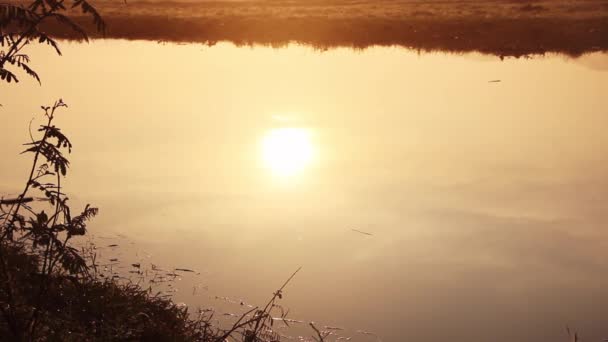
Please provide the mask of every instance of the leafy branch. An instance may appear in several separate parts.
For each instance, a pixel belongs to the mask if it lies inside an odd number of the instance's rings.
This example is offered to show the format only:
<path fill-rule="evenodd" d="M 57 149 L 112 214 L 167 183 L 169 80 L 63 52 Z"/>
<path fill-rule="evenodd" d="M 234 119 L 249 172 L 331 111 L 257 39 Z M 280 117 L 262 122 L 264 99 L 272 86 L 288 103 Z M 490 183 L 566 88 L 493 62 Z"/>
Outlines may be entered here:
<path fill-rule="evenodd" d="M 72 216 L 67 195 L 62 192 L 61 179 L 67 175 L 69 162 L 64 153 L 71 153 L 72 145 L 69 139 L 54 123 L 57 110 L 67 106 L 61 99 L 49 107 L 42 107 L 46 121 L 38 130 L 42 137 L 25 144 L 28 148 L 21 153 L 33 154 L 33 161 L 23 190 L 18 197 L 0 202 L 0 218 L 3 222 L 0 226 L 0 276 L 8 280 L 4 284 L 8 307 L 2 307 L 2 315 L 14 336 L 19 340 L 27 336 L 32 340 L 39 333 L 37 328 L 43 300 L 53 277 L 69 276 L 79 278 L 90 278 L 86 261 L 79 251 L 69 244 L 72 237 L 86 234 L 86 223 L 98 213 L 98 209 L 87 205 L 79 215 Z M 36 276 L 41 280 L 37 289 L 36 302 L 24 319 L 23 312 L 17 312 L 13 294 L 17 291 L 16 286 L 11 280 L 16 276 L 14 267 L 9 262 L 5 251 L 9 250 L 9 246 L 28 251 L 30 255 L 39 256 L 42 260 Z M 28 195 L 35 189 L 44 196 L 36 198 L 49 203 L 50 208 L 49 213 L 38 206 L 30 205 L 36 197 Z M 5 211 L 4 206 L 10 207 Z"/>
<path fill-rule="evenodd" d="M 90 16 L 98 31 L 104 34 L 106 29 L 105 22 L 97 10 L 87 0 L 35 0 L 27 6 L 8 3 L 0 3 L 0 48 L 0 79 L 9 83 L 20 82 L 15 72 L 5 67 L 9 65 L 21 70 L 41 83 L 39 75 L 29 66 L 30 60 L 28 56 L 19 52 L 26 46 L 33 43 L 50 45 L 59 56 L 61 53 L 57 41 L 42 30 L 42 26 L 46 21 L 54 19 L 60 24 L 73 31 L 84 40 L 88 42 L 88 35 L 84 29 L 64 13 L 74 9 L 79 10 L 84 14 Z"/>

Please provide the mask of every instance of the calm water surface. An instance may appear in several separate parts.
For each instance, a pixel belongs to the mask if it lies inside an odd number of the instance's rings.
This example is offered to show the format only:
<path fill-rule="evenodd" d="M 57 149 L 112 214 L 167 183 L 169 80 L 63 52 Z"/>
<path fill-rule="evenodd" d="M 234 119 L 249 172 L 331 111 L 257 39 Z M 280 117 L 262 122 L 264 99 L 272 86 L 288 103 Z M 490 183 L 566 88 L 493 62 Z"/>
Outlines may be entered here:
<path fill-rule="evenodd" d="M 97 41 L 87 45 L 65 42 L 63 58 L 41 49 L 32 52 L 44 86 L 24 78 L 17 86 L 1 86 L 0 190 L 15 194 L 25 176 L 27 158 L 18 155 L 28 138 L 27 125 L 40 106 L 61 97 L 71 106 L 57 120 L 75 144 L 68 187 L 76 204 L 95 203 L 102 212 L 90 227 L 99 247 L 117 243 L 119 248 L 99 250 L 107 256 L 117 256 L 127 265 L 134 262 L 195 269 L 199 274 L 188 274 L 174 283 L 176 300 L 229 313 L 243 312 L 247 304 L 260 305 L 299 265 L 304 267 L 287 289 L 282 303 L 291 309 L 291 318 L 347 329 L 338 333 L 355 341 L 376 341 L 376 337 L 356 332 L 362 330 L 377 333 L 383 341 L 566 341 L 565 326 L 575 327 L 589 341 L 608 337 L 608 176 L 608 56 L 597 54 L 575 59 L 555 56 L 503 61 L 480 55 L 419 54 L 398 48 L 340 49 L 321 52 L 300 45 L 281 48 L 157 44 L 149 42 Z M 305 327 L 285 334 L 311 334 Z"/>

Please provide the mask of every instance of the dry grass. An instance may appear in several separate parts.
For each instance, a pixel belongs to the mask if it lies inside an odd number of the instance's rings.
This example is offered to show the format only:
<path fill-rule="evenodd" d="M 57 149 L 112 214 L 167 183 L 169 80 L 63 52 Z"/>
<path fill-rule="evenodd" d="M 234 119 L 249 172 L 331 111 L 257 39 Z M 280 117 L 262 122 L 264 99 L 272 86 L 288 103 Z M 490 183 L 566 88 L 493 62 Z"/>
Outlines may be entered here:
<path fill-rule="evenodd" d="M 298 0 L 236 1 L 224 0 L 220 1 L 129 1 L 125 4 L 118 1 L 99 3 L 98 7 L 108 23 L 107 37 L 164 41 L 215 43 L 219 41 L 229 41 L 239 44 L 261 44 L 279 46 L 294 42 L 313 45 L 321 49 L 343 46 L 363 48 L 374 45 L 396 45 L 423 50 L 441 50 L 455 52 L 479 51 L 502 56 L 518 56 L 550 52 L 557 52 L 576 56 L 588 51 L 608 50 L 608 2 L 600 0 L 564 1 L 438 1 L 402 0 L 358 1 L 354 0 L 310 1 Z M 48 27 L 67 38 L 74 38 L 67 32 L 61 32 L 54 27 Z"/>
<path fill-rule="evenodd" d="M 542 1 L 507 1 L 503 0 L 463 1 L 380 0 L 376 1 L 340 0 L 296 0 L 190 1 L 138 1 L 129 1 L 126 6 L 120 2 L 104 2 L 97 5 L 107 18 L 126 15 L 133 16 L 149 16 L 164 15 L 171 18 L 181 18 L 218 19 L 235 17 L 253 19 L 268 18 L 266 19 L 321 17 L 328 19 L 350 19 L 373 18 L 407 20 L 422 14 L 439 18 L 478 18 L 481 14 L 486 19 L 530 17 L 542 17 L 546 18 L 567 17 L 573 19 L 587 19 L 593 17 L 605 17 L 607 10 L 606 1 L 598 0 L 588 0 L 570 1 L 564 0 Z"/>

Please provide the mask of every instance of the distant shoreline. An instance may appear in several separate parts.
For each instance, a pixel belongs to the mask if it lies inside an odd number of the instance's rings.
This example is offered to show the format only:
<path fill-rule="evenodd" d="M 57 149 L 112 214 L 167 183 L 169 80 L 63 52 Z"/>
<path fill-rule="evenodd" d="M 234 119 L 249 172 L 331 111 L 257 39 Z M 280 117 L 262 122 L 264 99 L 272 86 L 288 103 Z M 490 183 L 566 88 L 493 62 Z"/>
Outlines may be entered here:
<path fill-rule="evenodd" d="M 479 52 L 503 57 L 555 53 L 577 56 L 588 52 L 608 51 L 608 1 L 595 0 L 569 1 L 493 1 L 467 2 L 455 0 L 440 2 L 414 0 L 407 2 L 380 0 L 376 2 L 363 3 L 352 0 L 335 0 L 328 3 L 278 0 L 256 1 L 224 1 L 210 2 L 173 2 L 99 3 L 98 7 L 108 24 L 107 38 L 133 39 L 214 44 L 221 41 L 229 41 L 241 46 L 257 44 L 281 46 L 294 42 L 313 46 L 320 49 L 340 47 L 366 48 L 372 46 L 401 46 L 422 51 Z M 78 38 L 73 32 L 60 31 L 57 25 L 50 25 L 47 30 L 64 38 Z M 81 21 L 87 27 L 89 22 Z"/>

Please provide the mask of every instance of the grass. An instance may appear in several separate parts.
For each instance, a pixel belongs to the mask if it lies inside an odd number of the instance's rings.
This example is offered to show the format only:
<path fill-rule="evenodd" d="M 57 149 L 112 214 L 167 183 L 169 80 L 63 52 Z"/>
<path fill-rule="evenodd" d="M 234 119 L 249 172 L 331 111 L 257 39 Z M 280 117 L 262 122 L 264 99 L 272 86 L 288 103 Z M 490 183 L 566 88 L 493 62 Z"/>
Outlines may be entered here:
<path fill-rule="evenodd" d="M 227 40 L 238 44 L 259 44 L 279 46 L 294 42 L 312 45 L 320 49 L 345 46 L 359 48 L 377 45 L 394 45 L 428 51 L 439 50 L 453 52 L 479 51 L 500 56 L 518 56 L 556 52 L 576 56 L 591 51 L 608 51 L 608 2 L 600 0 L 508 1 L 504 0 L 460 1 L 381 0 L 377 1 L 335 0 L 330 1 L 278 0 L 236 1 L 221 0 L 200 2 L 190 1 L 152 1 L 104 2 L 98 5 L 109 26 L 106 37 L 166 41 L 214 43 Z M 66 38 L 75 38 L 52 23 L 47 29 Z"/>
<path fill-rule="evenodd" d="M 10 294 L 16 325 L 20 332 L 28 331 L 25 325 L 34 306 L 40 312 L 37 322 L 37 334 L 27 336 L 26 340 L 35 341 L 182 341 L 217 342 L 231 341 L 260 342 L 280 341 L 281 336 L 273 330 L 274 321 L 279 320 L 288 326 L 287 312 L 276 302 L 282 298 L 284 289 L 300 269 L 294 272 L 272 296 L 263 308 L 255 307 L 238 317 L 234 323 L 227 328 L 221 328 L 211 311 L 189 312 L 187 306 L 177 305 L 168 297 L 152 291 L 151 287 L 145 288 L 141 284 L 128 281 L 118 281 L 114 278 L 90 277 L 77 277 L 56 273 L 44 278 L 40 276 L 40 259 L 38 255 L 32 254 L 12 243 L 0 243 L 0 251 L 10 266 L 9 272 L 0 272 L 0 283 L 5 284 L 10 282 L 12 290 Z M 0 319 L 0 340 L 18 341 L 26 336 L 14 335 L 6 320 Z M 323 341 L 330 332 L 318 330 L 311 322 L 317 341 Z M 0 287 L 0 303 L 8 303 L 5 287 Z M 43 282 L 46 289 L 44 297 L 36 296 Z"/>
<path fill-rule="evenodd" d="M 192 320 L 185 309 L 176 306 L 168 299 L 153 294 L 132 283 L 120 283 L 108 280 L 92 279 L 79 279 L 55 274 L 49 281 L 48 289 L 42 301 L 35 297 L 42 278 L 38 277 L 39 260 L 19 249 L 7 244 L 1 244 L 2 252 L 8 257 L 11 268 L 12 281 L 16 284 L 12 295 L 17 306 L 22 307 L 20 311 L 23 315 L 15 318 L 20 322 L 25 322 L 29 307 L 38 306 L 41 312 L 38 324 L 42 332 L 32 340 L 69 341 L 113 340 L 166 341 L 188 341 L 193 340 L 212 341 L 215 336 L 209 329 L 205 330 L 206 320 Z M 4 320 L 0 320 L 0 335 L 10 340 L 14 338 Z M 6 293 L 0 289 L 0 298 L 6 297 Z M 3 283 L 10 280 L 0 279 Z"/>

